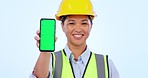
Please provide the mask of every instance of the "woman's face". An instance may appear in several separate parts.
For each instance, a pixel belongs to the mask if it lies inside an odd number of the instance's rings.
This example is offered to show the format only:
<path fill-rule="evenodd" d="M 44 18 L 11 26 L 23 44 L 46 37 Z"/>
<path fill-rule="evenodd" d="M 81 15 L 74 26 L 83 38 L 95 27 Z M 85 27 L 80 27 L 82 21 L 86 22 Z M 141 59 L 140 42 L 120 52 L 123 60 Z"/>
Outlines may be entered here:
<path fill-rule="evenodd" d="M 74 45 L 79 46 L 85 44 L 86 44 L 86 40 L 88 37 L 90 33 L 92 26 L 92 25 L 88 17 L 89 16 L 81 15 L 70 15 L 72 16 L 67 16 L 65 22 L 64 20 L 64 24 L 61 24 L 62 26 L 63 31 L 65 34 L 67 38 L 68 44 L 70 45 Z"/>

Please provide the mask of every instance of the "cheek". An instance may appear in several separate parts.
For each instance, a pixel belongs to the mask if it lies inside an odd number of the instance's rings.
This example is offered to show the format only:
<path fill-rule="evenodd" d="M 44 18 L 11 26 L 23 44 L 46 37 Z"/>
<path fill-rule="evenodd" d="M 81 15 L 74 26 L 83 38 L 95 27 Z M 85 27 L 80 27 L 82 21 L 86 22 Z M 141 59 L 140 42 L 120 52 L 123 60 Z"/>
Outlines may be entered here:
<path fill-rule="evenodd" d="M 91 32 L 91 27 L 86 28 L 84 31 L 87 35 L 88 34 Z"/>
<path fill-rule="evenodd" d="M 65 32 L 69 34 L 71 34 L 74 30 L 74 28 L 72 27 L 66 26 L 65 28 Z"/>
<path fill-rule="evenodd" d="M 63 29 L 63 31 L 67 37 L 71 34 L 71 31 L 68 27 L 64 26 Z"/>
<path fill-rule="evenodd" d="M 65 34 L 67 31 L 67 30 L 66 26 L 63 26 L 62 29 Z"/>
<path fill-rule="evenodd" d="M 88 32 L 90 33 L 91 32 L 91 28 L 90 27 Z"/>
<path fill-rule="evenodd" d="M 92 28 L 92 26 L 90 26 L 88 30 L 88 33 L 90 33 Z"/>

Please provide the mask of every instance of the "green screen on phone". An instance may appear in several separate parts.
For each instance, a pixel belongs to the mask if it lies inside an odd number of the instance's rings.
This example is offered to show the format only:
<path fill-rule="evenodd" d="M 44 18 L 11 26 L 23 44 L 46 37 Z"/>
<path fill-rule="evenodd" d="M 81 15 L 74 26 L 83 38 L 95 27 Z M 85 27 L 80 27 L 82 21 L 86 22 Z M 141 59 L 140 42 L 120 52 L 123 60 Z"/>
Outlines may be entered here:
<path fill-rule="evenodd" d="M 55 19 L 48 19 L 44 18 L 43 20 L 43 17 L 40 21 L 40 47 L 39 47 L 41 52 L 53 52 L 55 49 L 55 21 L 56 23 Z"/>

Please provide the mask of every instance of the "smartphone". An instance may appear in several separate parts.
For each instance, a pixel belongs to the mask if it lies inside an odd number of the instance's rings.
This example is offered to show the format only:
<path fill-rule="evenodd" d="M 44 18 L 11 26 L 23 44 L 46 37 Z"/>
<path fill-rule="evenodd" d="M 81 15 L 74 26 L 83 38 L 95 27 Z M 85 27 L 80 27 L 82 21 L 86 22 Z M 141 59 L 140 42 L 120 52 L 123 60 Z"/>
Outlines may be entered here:
<path fill-rule="evenodd" d="M 41 52 L 54 52 L 55 48 L 55 34 L 56 24 L 56 20 L 55 19 L 45 18 L 41 18 L 40 21 L 40 39 L 39 44 L 40 42 L 39 49 Z"/>

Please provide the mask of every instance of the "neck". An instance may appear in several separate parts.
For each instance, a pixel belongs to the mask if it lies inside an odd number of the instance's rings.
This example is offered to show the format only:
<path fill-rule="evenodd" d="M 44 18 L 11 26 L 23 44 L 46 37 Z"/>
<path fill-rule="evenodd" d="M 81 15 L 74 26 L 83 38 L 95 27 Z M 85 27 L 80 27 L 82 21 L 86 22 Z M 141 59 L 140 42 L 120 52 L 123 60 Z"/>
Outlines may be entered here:
<path fill-rule="evenodd" d="M 74 56 L 74 59 L 78 59 L 79 56 L 84 52 L 86 48 L 86 44 L 80 45 L 81 46 L 76 45 L 72 45 L 68 44 L 69 49 L 71 50 Z"/>

